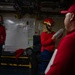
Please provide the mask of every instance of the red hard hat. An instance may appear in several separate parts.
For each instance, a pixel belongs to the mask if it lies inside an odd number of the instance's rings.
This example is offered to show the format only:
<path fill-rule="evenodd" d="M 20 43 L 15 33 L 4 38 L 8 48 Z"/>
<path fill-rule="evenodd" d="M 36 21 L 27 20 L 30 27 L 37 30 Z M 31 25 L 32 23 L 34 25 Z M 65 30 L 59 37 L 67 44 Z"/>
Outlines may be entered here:
<path fill-rule="evenodd" d="M 50 18 L 48 18 L 44 20 L 44 24 L 48 24 L 47 25 L 53 26 L 53 20 Z"/>

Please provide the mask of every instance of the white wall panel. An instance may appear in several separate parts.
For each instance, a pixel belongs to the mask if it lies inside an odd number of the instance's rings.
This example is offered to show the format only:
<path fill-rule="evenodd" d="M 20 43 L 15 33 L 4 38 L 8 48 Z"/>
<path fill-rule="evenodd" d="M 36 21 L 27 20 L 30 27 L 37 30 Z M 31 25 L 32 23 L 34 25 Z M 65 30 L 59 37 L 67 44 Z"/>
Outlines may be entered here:
<path fill-rule="evenodd" d="M 34 24 L 35 20 L 30 18 L 16 19 L 13 17 L 5 17 L 4 19 L 5 23 L 4 21 L 7 31 L 6 29 L 6 36 L 5 47 L 5 51 L 14 51 L 21 48 L 24 49 L 28 47 L 33 46 L 33 37 L 34 33 L 35 29 L 34 31 L 35 27 L 35 22 Z M 27 22 L 28 20 L 29 24 L 27 26 Z"/>

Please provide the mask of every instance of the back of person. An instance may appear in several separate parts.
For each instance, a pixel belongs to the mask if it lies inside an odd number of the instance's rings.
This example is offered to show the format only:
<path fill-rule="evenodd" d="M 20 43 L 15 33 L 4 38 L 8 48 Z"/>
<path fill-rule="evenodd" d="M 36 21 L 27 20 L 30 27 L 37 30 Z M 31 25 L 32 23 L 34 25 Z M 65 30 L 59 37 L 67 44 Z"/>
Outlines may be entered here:
<path fill-rule="evenodd" d="M 52 71 L 53 70 L 54 71 L 54 74 L 53 73 L 51 75 L 57 74 L 56 75 L 74 75 L 74 72 L 75 72 L 74 69 L 75 68 L 75 46 L 74 45 L 75 45 L 75 31 L 72 34 L 67 34 L 60 42 L 58 47 L 58 51 L 56 55 L 53 65 L 52 65 L 52 68 L 50 69 Z M 53 66 L 53 65 L 56 65 L 56 66 Z M 50 75 L 49 73 L 48 75 Z M 61 68 L 59 69 L 59 68 Z M 73 71 L 74 71 L 74 72 Z M 58 73 L 57 72 L 58 72 Z M 72 74 L 73 73 L 73 74 Z"/>

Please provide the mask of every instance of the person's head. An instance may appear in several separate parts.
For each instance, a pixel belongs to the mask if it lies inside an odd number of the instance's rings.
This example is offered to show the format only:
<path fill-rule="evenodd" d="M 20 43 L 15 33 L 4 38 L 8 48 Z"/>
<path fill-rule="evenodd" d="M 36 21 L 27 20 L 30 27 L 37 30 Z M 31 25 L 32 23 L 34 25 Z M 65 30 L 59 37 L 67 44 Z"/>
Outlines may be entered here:
<path fill-rule="evenodd" d="M 73 30 L 74 28 L 75 30 L 75 2 L 74 4 L 70 6 L 68 10 L 65 10 L 61 11 L 61 14 L 65 14 L 64 24 L 66 29 L 69 31 Z"/>
<path fill-rule="evenodd" d="M 52 31 L 53 21 L 51 18 L 46 18 L 44 21 L 44 26 L 46 27 L 47 31 L 51 32 Z"/>

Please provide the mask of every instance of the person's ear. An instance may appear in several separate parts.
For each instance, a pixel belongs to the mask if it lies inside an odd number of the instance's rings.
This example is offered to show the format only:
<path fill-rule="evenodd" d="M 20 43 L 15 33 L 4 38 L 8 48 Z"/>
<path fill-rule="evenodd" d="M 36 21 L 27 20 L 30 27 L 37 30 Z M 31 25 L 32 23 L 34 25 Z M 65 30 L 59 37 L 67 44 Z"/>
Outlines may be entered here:
<path fill-rule="evenodd" d="M 75 15 L 73 12 L 70 16 L 70 21 L 72 21 L 74 19 Z"/>

